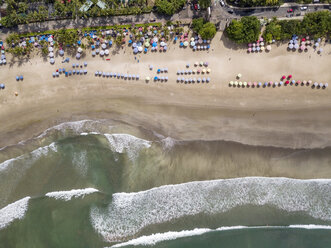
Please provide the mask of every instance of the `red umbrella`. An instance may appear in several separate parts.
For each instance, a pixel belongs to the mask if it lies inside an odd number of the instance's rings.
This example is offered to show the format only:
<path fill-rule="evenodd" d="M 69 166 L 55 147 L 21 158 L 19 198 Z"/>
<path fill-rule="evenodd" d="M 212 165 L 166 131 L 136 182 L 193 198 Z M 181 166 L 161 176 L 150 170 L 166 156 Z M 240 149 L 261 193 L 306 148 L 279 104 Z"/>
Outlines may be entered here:
<path fill-rule="evenodd" d="M 292 78 L 292 75 L 289 75 L 288 77 L 289 79 Z"/>
<path fill-rule="evenodd" d="M 302 41 L 306 41 L 306 39 L 304 38 L 302 38 Z"/>
<path fill-rule="evenodd" d="M 282 79 L 285 79 L 287 77 L 284 75 L 283 74 Z"/>
<path fill-rule="evenodd" d="M 286 81 L 285 84 L 289 84 L 289 81 Z"/>

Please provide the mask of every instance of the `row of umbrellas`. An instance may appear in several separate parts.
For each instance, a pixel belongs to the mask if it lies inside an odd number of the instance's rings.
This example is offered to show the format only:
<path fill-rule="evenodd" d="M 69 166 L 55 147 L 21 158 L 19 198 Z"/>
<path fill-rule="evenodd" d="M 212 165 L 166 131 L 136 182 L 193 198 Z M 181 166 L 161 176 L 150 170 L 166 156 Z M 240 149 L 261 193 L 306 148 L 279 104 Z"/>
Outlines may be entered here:
<path fill-rule="evenodd" d="M 308 86 L 311 85 L 315 87 L 324 88 L 328 87 L 328 83 L 322 84 L 324 83 L 316 83 L 318 82 L 313 83 L 311 80 L 307 81 L 297 81 L 293 80 L 290 83 L 289 81 L 283 82 L 284 81 L 277 82 L 272 82 L 274 81 L 267 82 L 261 83 L 263 82 L 246 82 L 230 81 L 229 84 L 230 88 L 231 86 L 240 87 L 260 87 L 275 86 L 279 86 L 279 87 L 283 85 L 294 84 L 304 86 L 304 85 Z"/>
<path fill-rule="evenodd" d="M 210 45 L 200 46 L 195 46 L 195 44 L 192 48 L 194 49 L 192 50 L 206 50 L 210 49 Z"/>
<path fill-rule="evenodd" d="M 177 82 L 193 83 L 198 82 L 196 83 L 205 82 L 210 82 L 210 78 L 209 77 L 205 78 L 206 77 L 200 78 L 184 78 L 178 77 L 177 80 Z"/>
<path fill-rule="evenodd" d="M 157 69 L 157 73 L 168 73 L 168 68 L 159 68 L 161 69 Z"/>
<path fill-rule="evenodd" d="M 57 71 L 52 73 L 53 77 L 59 77 L 59 76 L 62 72 L 66 75 L 65 76 L 77 75 L 81 75 L 85 74 L 85 75 L 89 72 L 86 69 L 82 70 L 84 69 L 78 70 L 74 70 L 70 71 L 72 70 L 65 71 L 64 69 L 64 71 L 61 69 L 57 70 Z"/>
<path fill-rule="evenodd" d="M 156 76 L 154 77 L 154 81 L 168 81 L 168 77 L 167 76 L 163 77 L 165 76 L 160 77 Z"/>
<path fill-rule="evenodd" d="M 206 67 L 210 64 L 207 62 L 199 61 L 201 62 L 196 61 L 194 64 L 194 66 L 197 66 L 195 67 L 200 66 L 206 66 Z M 187 64 L 186 67 L 189 67 L 189 64 Z"/>
<path fill-rule="evenodd" d="M 108 49 L 104 50 L 101 50 L 101 51 L 98 49 L 94 50 L 96 51 L 92 51 L 92 56 L 97 56 L 95 55 L 100 54 L 100 56 L 104 56 L 104 55 L 108 56 L 110 52 L 109 51 Z"/>
<path fill-rule="evenodd" d="M 207 68 L 205 68 L 201 70 L 200 69 L 194 70 L 196 69 L 191 70 L 187 70 L 177 71 L 177 75 L 192 74 L 198 73 L 196 74 L 203 73 L 210 73 L 211 71 L 211 69 L 209 68 L 205 69 Z"/>
<path fill-rule="evenodd" d="M 1 59 L 0 61 L 0 65 L 3 65 L 1 64 L 5 65 L 7 63 L 6 60 L 7 59 Z"/>
<path fill-rule="evenodd" d="M 20 76 L 16 76 L 16 81 L 22 80 L 21 81 L 23 80 L 23 76 L 21 74 Z"/>
<path fill-rule="evenodd" d="M 78 68 L 80 66 L 79 63 L 73 63 L 72 66 L 72 68 L 76 68 L 74 67 Z M 84 62 L 81 66 L 81 68 L 84 64 L 84 67 L 87 67 L 87 62 Z"/>
<path fill-rule="evenodd" d="M 258 47 L 260 46 L 254 47 L 249 47 L 247 50 L 248 53 L 254 52 L 258 52 L 266 50 L 269 51 L 271 51 L 271 45 L 267 45 L 265 48 L 264 46 Z"/>
<path fill-rule="evenodd" d="M 116 76 L 119 80 L 119 78 L 126 79 L 139 80 L 140 76 L 139 75 L 131 74 L 133 75 L 129 74 L 116 73 L 110 72 L 111 73 L 107 72 L 97 71 L 95 72 L 95 76 L 112 77 L 116 78 Z"/>

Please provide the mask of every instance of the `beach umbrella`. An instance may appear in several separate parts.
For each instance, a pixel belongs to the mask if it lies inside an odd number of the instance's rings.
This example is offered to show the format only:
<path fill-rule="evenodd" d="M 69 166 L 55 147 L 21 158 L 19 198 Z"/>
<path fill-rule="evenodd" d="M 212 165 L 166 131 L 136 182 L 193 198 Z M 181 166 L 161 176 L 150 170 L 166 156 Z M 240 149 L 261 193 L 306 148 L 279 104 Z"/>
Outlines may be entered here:
<path fill-rule="evenodd" d="M 184 43 L 185 48 L 186 47 L 190 44 L 186 41 Z"/>
<path fill-rule="evenodd" d="M 317 41 L 315 44 L 315 47 L 318 47 L 319 45 L 319 43 Z"/>
<path fill-rule="evenodd" d="M 98 76 L 99 72 L 97 71 L 95 71 L 95 76 Z M 75 70 L 73 70 L 73 71 L 75 75 Z"/>
<path fill-rule="evenodd" d="M 135 55 L 137 52 L 138 54 L 138 48 L 136 46 L 133 51 Z"/>
<path fill-rule="evenodd" d="M 59 55 L 62 56 L 64 55 L 64 51 L 62 50 L 63 49 L 59 50 Z"/>
<path fill-rule="evenodd" d="M 143 49 L 140 45 L 138 48 L 139 53 L 140 51 L 141 53 Z"/>
<path fill-rule="evenodd" d="M 206 69 L 204 69 L 203 68 L 202 73 L 206 73 Z"/>
<path fill-rule="evenodd" d="M 323 48 L 320 48 L 319 51 L 319 53 L 323 52 Z"/>
<path fill-rule="evenodd" d="M 252 84 L 252 82 L 248 82 L 247 85 L 249 88 Z"/>
<path fill-rule="evenodd" d="M 56 77 L 56 73 L 54 72 L 52 73 L 53 77 Z"/>
<path fill-rule="evenodd" d="M 293 49 L 294 45 L 292 44 L 293 43 L 289 44 L 288 48 L 291 49 Z"/>
<path fill-rule="evenodd" d="M 287 86 L 289 83 L 288 79 L 285 83 Z"/>
<path fill-rule="evenodd" d="M 281 80 L 279 83 L 279 86 L 283 85 L 283 82 Z"/>
<path fill-rule="evenodd" d="M 145 47 L 149 47 L 150 45 L 150 43 L 149 42 L 145 42 L 144 46 L 145 44 Z"/>
<path fill-rule="evenodd" d="M 295 83 L 297 84 L 301 84 L 301 81 L 299 80 Z"/>
<path fill-rule="evenodd" d="M 246 87 L 247 86 L 247 82 L 243 82 L 243 86 Z"/>
<path fill-rule="evenodd" d="M 157 81 L 158 79 L 158 77 L 156 75 L 154 78 L 154 81 Z"/>
<path fill-rule="evenodd" d="M 318 85 L 318 83 L 316 82 L 312 85 L 315 87 L 319 86 Z"/>
<path fill-rule="evenodd" d="M 231 86 L 233 86 L 233 81 L 230 81 L 229 84 Z"/>
<path fill-rule="evenodd" d="M 92 51 L 92 56 L 96 56 L 96 52 L 94 51 Z"/>
<path fill-rule="evenodd" d="M 327 88 L 328 87 L 328 83 L 325 83 L 324 86 L 324 88 Z"/>
<path fill-rule="evenodd" d="M 292 80 L 291 83 L 294 84 L 295 82 L 295 80 Z"/>
<path fill-rule="evenodd" d="M 299 44 L 295 44 L 294 47 L 294 49 L 298 49 L 299 48 Z"/>
<path fill-rule="evenodd" d="M 234 84 L 234 86 L 238 86 L 238 81 L 235 81 Z"/>
<path fill-rule="evenodd" d="M 265 81 L 264 86 L 268 86 L 268 82 L 266 82 Z"/>
<path fill-rule="evenodd" d="M 107 47 L 107 45 L 106 44 L 102 44 L 101 47 L 102 49 L 106 49 Z"/>
<path fill-rule="evenodd" d="M 0 84 L 0 89 L 5 89 L 5 84 Z"/>
<path fill-rule="evenodd" d="M 140 76 L 138 75 L 136 75 L 136 80 L 139 80 Z"/>
<path fill-rule="evenodd" d="M 181 79 L 179 76 L 177 79 L 177 81 L 178 83 Z"/>
<path fill-rule="evenodd" d="M 307 82 L 307 86 L 311 84 L 312 84 L 312 80 L 310 80 Z"/>
<path fill-rule="evenodd" d="M 99 72 L 99 76 L 102 76 L 102 72 L 100 70 Z M 78 69 L 77 71 L 77 75 L 79 73 Z"/>
<path fill-rule="evenodd" d="M 51 58 L 50 61 L 51 64 L 54 64 L 55 62 L 54 58 Z"/>
<path fill-rule="evenodd" d="M 323 87 L 323 83 L 320 83 L 319 86 L 321 89 Z"/>
<path fill-rule="evenodd" d="M 189 44 L 193 47 L 195 46 L 195 42 L 193 41 Z"/>
<path fill-rule="evenodd" d="M 207 70 L 207 73 L 210 73 L 211 71 L 211 69 L 209 67 Z"/>
<path fill-rule="evenodd" d="M 19 81 L 19 76 L 16 76 L 16 80 Z"/>
<path fill-rule="evenodd" d="M 50 52 L 49 55 L 50 58 L 54 57 L 54 53 L 52 52 Z"/>
<path fill-rule="evenodd" d="M 48 50 L 49 52 L 53 52 L 53 47 L 49 47 Z"/>
<path fill-rule="evenodd" d="M 278 86 L 278 82 L 274 82 L 274 85 L 277 86 Z"/>
<path fill-rule="evenodd" d="M 257 52 L 261 50 L 261 48 L 260 47 L 256 47 L 256 50 Z"/>
<path fill-rule="evenodd" d="M 262 85 L 261 81 L 260 83 L 259 81 L 258 86 L 261 87 Z"/>
<path fill-rule="evenodd" d="M 265 49 L 263 45 L 260 49 L 262 50 L 260 51 L 264 51 Z"/>
<path fill-rule="evenodd" d="M 271 51 L 271 45 L 267 45 L 266 50 Z"/>
<path fill-rule="evenodd" d="M 250 48 L 248 48 L 247 52 L 251 52 L 253 50 Z"/>
<path fill-rule="evenodd" d="M 292 78 L 292 77 L 291 73 L 289 76 L 288 74 L 288 79 Z"/>
<path fill-rule="evenodd" d="M 253 82 L 253 84 L 256 88 L 257 85 L 257 82 Z"/>
<path fill-rule="evenodd" d="M 99 54 L 100 51 L 101 50 L 97 49 L 95 50 L 96 54 Z"/>
<path fill-rule="evenodd" d="M 264 46 L 264 42 L 260 42 L 260 46 Z"/>
<path fill-rule="evenodd" d="M 237 78 L 241 78 L 242 76 L 240 72 L 237 76 Z"/>
<path fill-rule="evenodd" d="M 304 51 L 303 50 L 306 48 L 304 47 L 306 46 L 302 45 L 300 46 L 300 50 Z"/>
<path fill-rule="evenodd" d="M 101 51 L 100 52 L 100 56 L 104 56 L 105 52 L 103 50 Z"/>
<path fill-rule="evenodd" d="M 22 75 L 18 78 L 21 80 L 23 80 L 23 76 Z"/>
<path fill-rule="evenodd" d="M 78 53 L 76 55 L 76 59 L 80 59 L 81 55 L 82 54 Z"/>
<path fill-rule="evenodd" d="M 252 52 L 255 52 L 256 51 L 256 47 L 253 47 L 252 50 Z"/>
<path fill-rule="evenodd" d="M 145 79 L 146 81 L 150 81 L 150 77 L 147 76 Z"/>
<path fill-rule="evenodd" d="M 197 81 L 198 83 L 201 82 L 201 78 L 197 78 Z"/>

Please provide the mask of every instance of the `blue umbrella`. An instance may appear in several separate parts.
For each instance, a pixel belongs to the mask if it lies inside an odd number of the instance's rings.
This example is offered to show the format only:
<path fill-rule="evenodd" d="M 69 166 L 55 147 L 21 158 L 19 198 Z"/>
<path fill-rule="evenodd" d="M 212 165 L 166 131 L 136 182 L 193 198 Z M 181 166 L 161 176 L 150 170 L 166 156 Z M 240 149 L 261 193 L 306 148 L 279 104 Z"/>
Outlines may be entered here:
<path fill-rule="evenodd" d="M 60 73 L 62 73 L 62 69 L 60 67 L 59 72 Z"/>
<path fill-rule="evenodd" d="M 162 48 L 166 51 L 167 50 L 167 46 L 165 46 Z"/>
<path fill-rule="evenodd" d="M 144 52 L 147 53 L 148 49 L 146 48 L 145 47 Z"/>
<path fill-rule="evenodd" d="M 133 43 L 132 46 L 134 48 L 138 47 L 137 46 L 137 43 Z"/>
<path fill-rule="evenodd" d="M 115 73 L 113 73 L 113 76 L 116 77 L 118 75 Z"/>
<path fill-rule="evenodd" d="M 260 81 L 258 84 L 259 87 L 263 85 L 262 84 Z"/>
<path fill-rule="evenodd" d="M 79 40 L 77 42 L 79 46 L 81 43 L 81 41 Z"/>
<path fill-rule="evenodd" d="M 65 72 L 65 76 L 68 76 L 68 72 Z"/>
<path fill-rule="evenodd" d="M 76 74 L 76 70 L 73 70 L 72 73 L 75 74 Z M 96 72 L 96 76 L 98 73 L 99 72 Z"/>
<path fill-rule="evenodd" d="M 133 51 L 135 54 L 138 53 L 138 48 L 136 46 Z"/>
<path fill-rule="evenodd" d="M 128 42 L 130 45 L 132 42 L 131 38 Z"/>
<path fill-rule="evenodd" d="M 192 48 L 195 50 L 198 48 L 195 46 Z"/>
<path fill-rule="evenodd" d="M 94 49 L 95 49 L 95 45 L 91 45 L 91 48 Z"/>
<path fill-rule="evenodd" d="M 126 74 L 125 73 L 124 78 L 127 79 L 128 75 Z"/>
<path fill-rule="evenodd" d="M 158 79 L 158 77 L 156 75 L 154 78 L 154 81 L 157 81 Z"/>
<path fill-rule="evenodd" d="M 290 81 L 294 84 L 295 82 L 295 80 Z"/>
<path fill-rule="evenodd" d="M 70 75 L 72 75 L 72 71 L 70 69 L 68 73 Z"/>
<path fill-rule="evenodd" d="M 210 47 L 210 45 L 207 45 L 207 49 L 211 48 Z"/>
<path fill-rule="evenodd" d="M 109 45 L 111 46 L 112 45 L 112 41 L 109 41 Z"/>
<path fill-rule="evenodd" d="M 0 88 L 3 89 L 5 89 L 5 84 L 0 84 Z"/>
<path fill-rule="evenodd" d="M 174 41 L 177 41 L 178 37 L 176 36 L 174 39 Z"/>
<path fill-rule="evenodd" d="M 157 73 L 160 73 L 162 71 L 159 69 L 158 68 Z"/>
<path fill-rule="evenodd" d="M 59 72 L 56 72 L 56 76 L 59 77 Z"/>
<path fill-rule="evenodd" d="M 19 76 L 16 76 L 16 80 L 19 81 Z"/>
<path fill-rule="evenodd" d="M 210 82 L 210 78 L 209 77 L 205 80 L 208 82 Z"/>
<path fill-rule="evenodd" d="M 87 66 L 87 62 L 84 62 L 84 66 L 86 67 Z"/>
<path fill-rule="evenodd" d="M 102 74 L 101 70 L 100 72 L 99 70 L 99 76 L 103 75 Z M 80 71 L 77 71 L 77 75 L 79 72 Z"/>
<path fill-rule="evenodd" d="M 183 42 L 180 42 L 180 46 L 182 47 L 184 45 Z"/>
<path fill-rule="evenodd" d="M 56 75 L 56 73 L 54 71 L 52 75 L 53 75 L 54 78 Z"/>
<path fill-rule="evenodd" d="M 23 76 L 21 74 L 20 79 L 21 80 L 23 80 Z"/>
<path fill-rule="evenodd" d="M 157 43 L 155 42 L 153 42 L 152 47 L 156 47 L 157 45 Z"/>

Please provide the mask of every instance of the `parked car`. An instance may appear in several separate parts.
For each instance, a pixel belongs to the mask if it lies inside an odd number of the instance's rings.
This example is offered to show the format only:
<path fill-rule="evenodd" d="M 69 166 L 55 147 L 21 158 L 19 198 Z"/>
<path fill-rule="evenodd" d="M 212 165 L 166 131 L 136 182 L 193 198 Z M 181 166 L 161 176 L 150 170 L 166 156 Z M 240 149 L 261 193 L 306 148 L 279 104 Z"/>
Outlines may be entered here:
<path fill-rule="evenodd" d="M 224 7 L 225 5 L 224 1 L 222 0 L 219 1 L 221 6 Z"/>
<path fill-rule="evenodd" d="M 233 14 L 235 12 L 231 9 L 228 9 L 228 13 Z"/>
<path fill-rule="evenodd" d="M 307 6 L 303 6 L 299 8 L 301 9 L 300 10 L 304 11 L 308 9 L 308 7 Z"/>

